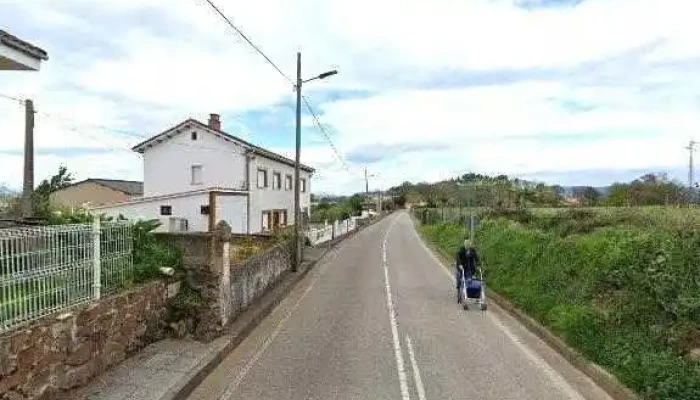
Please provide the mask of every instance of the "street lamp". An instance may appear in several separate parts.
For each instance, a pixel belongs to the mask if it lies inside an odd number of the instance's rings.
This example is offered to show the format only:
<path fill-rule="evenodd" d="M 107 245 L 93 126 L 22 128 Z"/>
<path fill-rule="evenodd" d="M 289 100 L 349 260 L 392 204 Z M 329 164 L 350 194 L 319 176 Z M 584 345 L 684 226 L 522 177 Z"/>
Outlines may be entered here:
<path fill-rule="evenodd" d="M 295 166 L 294 204 L 294 235 L 295 245 L 294 260 L 291 271 L 296 272 L 301 263 L 303 242 L 300 239 L 300 221 L 301 217 L 300 204 L 300 160 L 301 138 L 301 94 L 302 84 L 308 82 L 318 79 L 324 79 L 330 76 L 337 74 L 337 70 L 327 71 L 307 80 L 302 80 L 301 75 L 301 53 L 297 52 L 297 77 L 295 89 L 297 94 L 296 103 L 296 143 Z"/>

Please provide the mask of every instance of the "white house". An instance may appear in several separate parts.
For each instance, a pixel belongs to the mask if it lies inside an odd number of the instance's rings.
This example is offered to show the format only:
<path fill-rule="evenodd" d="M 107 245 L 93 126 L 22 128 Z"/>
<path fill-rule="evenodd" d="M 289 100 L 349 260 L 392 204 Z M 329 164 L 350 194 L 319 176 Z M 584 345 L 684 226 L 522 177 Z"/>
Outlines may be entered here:
<path fill-rule="evenodd" d="M 39 70 L 41 61 L 48 60 L 47 54 L 44 50 L 18 38 L 0 29 L 0 70 Z"/>
<path fill-rule="evenodd" d="M 133 150 L 143 155 L 144 174 L 142 198 L 127 202 L 92 208 L 96 212 L 112 216 L 122 215 L 130 219 L 159 219 L 162 224 L 159 230 L 180 231 L 209 231 L 220 221 L 224 220 L 231 226 L 234 233 L 261 233 L 294 223 L 294 161 L 222 131 L 219 115 L 211 114 L 208 124 L 189 119 L 135 146 Z M 309 213 L 310 197 L 310 179 L 314 170 L 308 166 L 300 165 L 300 206 L 303 213 Z"/>

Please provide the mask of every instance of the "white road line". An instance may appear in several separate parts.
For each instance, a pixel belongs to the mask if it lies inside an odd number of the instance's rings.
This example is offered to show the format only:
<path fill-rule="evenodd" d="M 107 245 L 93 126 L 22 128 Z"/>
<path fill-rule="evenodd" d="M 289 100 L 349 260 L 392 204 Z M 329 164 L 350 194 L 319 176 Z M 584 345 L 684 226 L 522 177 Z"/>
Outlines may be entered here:
<path fill-rule="evenodd" d="M 537 355 L 502 323 L 493 313 L 489 313 L 491 320 L 533 363 L 544 371 L 555 385 L 565 393 L 570 399 L 577 400 L 586 400 L 583 396 L 566 382 L 564 378 L 540 357 Z M 423 248 L 432 258 L 445 274 L 452 284 L 454 277 L 447 268 L 426 245 L 415 229 L 413 229 L 415 235 Z"/>
<path fill-rule="evenodd" d="M 408 352 L 414 375 L 414 378 L 418 394 L 419 400 L 426 400 L 425 392 L 423 384 L 418 365 L 416 360 L 414 351 L 410 337 L 406 334 L 406 339 Z"/>
<path fill-rule="evenodd" d="M 396 217 L 385 233 L 382 244 L 382 264 L 384 272 L 385 284 L 385 288 L 387 296 L 387 303 L 389 312 L 393 343 L 402 397 L 403 400 L 410 400 L 408 387 L 408 383 L 398 331 L 395 312 L 392 297 L 388 271 L 386 251 L 386 246 L 388 235 L 398 219 Z"/>
<path fill-rule="evenodd" d="M 332 253 L 330 258 L 323 261 L 323 265 L 324 269 L 315 277 L 310 284 L 288 312 L 278 323 L 272 333 L 265 341 L 261 347 L 251 359 L 249 360 L 236 378 L 216 400 L 227 400 L 231 399 L 234 393 L 238 388 L 249 371 L 253 367 L 283 329 L 286 322 L 297 309 L 301 303 L 314 287 L 317 282 L 325 273 L 328 264 L 336 258 L 338 254 L 345 246 L 345 243 Z"/>
<path fill-rule="evenodd" d="M 501 322 L 494 314 L 490 313 L 489 316 L 493 322 L 533 363 L 544 371 L 555 385 L 571 399 L 574 400 L 585 400 L 585 398 L 567 383 L 565 379 L 541 358 L 538 356 Z"/>

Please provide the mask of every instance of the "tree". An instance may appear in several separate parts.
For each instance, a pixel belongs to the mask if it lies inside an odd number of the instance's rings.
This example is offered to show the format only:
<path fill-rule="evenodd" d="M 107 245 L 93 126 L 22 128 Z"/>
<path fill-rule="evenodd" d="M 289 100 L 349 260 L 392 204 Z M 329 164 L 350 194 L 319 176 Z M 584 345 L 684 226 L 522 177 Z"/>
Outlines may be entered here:
<path fill-rule="evenodd" d="M 598 204 L 601 196 L 599 192 L 594 188 L 590 186 L 585 186 L 583 187 L 574 187 L 573 192 L 574 196 L 578 199 L 579 203 L 584 206 L 594 206 Z"/>
<path fill-rule="evenodd" d="M 33 202 L 35 215 L 42 218 L 47 217 L 50 213 L 51 206 L 50 203 L 50 194 L 55 191 L 70 185 L 74 182 L 74 178 L 65 165 L 60 165 L 57 173 L 48 179 L 43 179 L 34 191 L 32 200 Z"/>

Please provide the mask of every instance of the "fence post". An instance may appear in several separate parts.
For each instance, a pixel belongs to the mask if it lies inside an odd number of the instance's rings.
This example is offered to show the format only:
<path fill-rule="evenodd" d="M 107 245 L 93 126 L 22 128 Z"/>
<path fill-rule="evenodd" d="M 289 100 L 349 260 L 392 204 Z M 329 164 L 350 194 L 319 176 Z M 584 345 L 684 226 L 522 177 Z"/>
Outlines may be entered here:
<path fill-rule="evenodd" d="M 101 295 L 101 252 L 100 245 L 101 229 L 99 216 L 95 216 L 93 220 L 92 232 L 93 242 L 93 296 L 95 300 L 100 299 Z"/>

